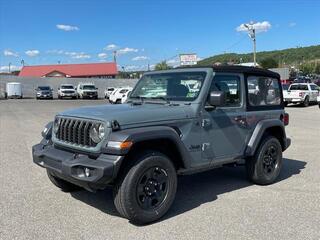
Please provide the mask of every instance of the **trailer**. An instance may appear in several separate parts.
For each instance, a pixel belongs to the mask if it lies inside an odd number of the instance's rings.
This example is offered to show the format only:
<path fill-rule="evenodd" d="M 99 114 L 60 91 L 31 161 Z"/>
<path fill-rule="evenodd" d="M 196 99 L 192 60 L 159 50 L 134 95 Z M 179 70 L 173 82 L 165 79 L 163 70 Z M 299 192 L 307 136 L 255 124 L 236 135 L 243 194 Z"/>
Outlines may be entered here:
<path fill-rule="evenodd" d="M 289 84 L 293 82 L 289 80 L 290 76 L 290 72 L 289 68 L 272 68 L 268 70 L 278 73 L 280 75 L 281 83 L 284 84 Z"/>
<path fill-rule="evenodd" d="M 7 97 L 8 98 L 23 98 L 22 87 L 21 83 L 13 82 L 9 82 L 11 83 L 7 83 L 6 87 Z"/>

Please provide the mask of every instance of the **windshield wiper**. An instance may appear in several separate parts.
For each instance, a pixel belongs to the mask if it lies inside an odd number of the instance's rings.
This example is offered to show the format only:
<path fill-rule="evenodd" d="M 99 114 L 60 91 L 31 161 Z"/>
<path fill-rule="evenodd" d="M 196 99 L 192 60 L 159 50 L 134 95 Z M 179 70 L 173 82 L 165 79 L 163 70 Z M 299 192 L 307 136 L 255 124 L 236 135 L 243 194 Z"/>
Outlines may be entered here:
<path fill-rule="evenodd" d="M 166 97 L 160 96 L 156 97 L 149 97 L 152 99 L 158 99 L 166 101 L 166 103 L 170 104 L 170 100 Z"/>
<path fill-rule="evenodd" d="M 128 103 L 138 104 L 142 104 L 146 98 L 145 97 L 137 96 L 130 96 L 129 99 Z M 132 99 L 136 99 L 141 100 L 140 102 L 136 102 L 132 101 Z M 131 102 L 130 100 L 131 98 Z"/>

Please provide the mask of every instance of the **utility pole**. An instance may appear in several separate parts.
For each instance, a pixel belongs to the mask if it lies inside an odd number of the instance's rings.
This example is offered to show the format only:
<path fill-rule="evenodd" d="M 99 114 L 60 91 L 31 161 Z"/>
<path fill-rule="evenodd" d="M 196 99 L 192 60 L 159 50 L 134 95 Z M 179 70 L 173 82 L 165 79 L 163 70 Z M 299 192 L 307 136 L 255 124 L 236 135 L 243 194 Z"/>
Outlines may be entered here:
<path fill-rule="evenodd" d="M 10 74 L 11 72 L 11 62 L 9 62 L 8 66 L 8 70 Z"/>
<path fill-rule="evenodd" d="M 23 58 L 21 61 L 22 66 L 24 66 L 24 63 L 25 65 Z"/>
<path fill-rule="evenodd" d="M 114 62 L 117 63 L 117 52 L 116 49 L 113 53 Z"/>
<path fill-rule="evenodd" d="M 244 25 L 248 30 L 248 34 L 251 39 L 252 39 L 253 43 L 253 54 L 254 62 L 254 66 L 256 66 L 256 31 L 254 27 L 254 23 L 252 22 L 248 23 L 250 24 L 244 24 Z"/>

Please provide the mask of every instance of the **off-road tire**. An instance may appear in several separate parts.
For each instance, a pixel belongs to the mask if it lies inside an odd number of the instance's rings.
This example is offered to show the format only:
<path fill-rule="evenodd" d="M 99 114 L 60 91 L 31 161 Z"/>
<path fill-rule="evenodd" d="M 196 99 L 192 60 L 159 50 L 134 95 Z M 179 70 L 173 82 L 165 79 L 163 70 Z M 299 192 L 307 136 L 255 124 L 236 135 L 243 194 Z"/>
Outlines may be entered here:
<path fill-rule="evenodd" d="M 249 180 L 256 184 L 261 185 L 266 185 L 274 183 L 280 173 L 282 165 L 282 148 L 280 143 L 278 139 L 272 136 L 264 136 L 257 150 L 254 155 L 246 160 L 246 164 L 247 176 Z M 265 161 L 268 161 L 267 152 L 270 148 L 272 149 L 274 148 L 276 152 L 274 155 L 275 160 L 274 161 L 274 169 L 270 172 L 266 172 L 266 166 Z"/>
<path fill-rule="evenodd" d="M 168 157 L 159 152 L 153 151 L 149 151 L 143 153 L 133 161 L 134 163 L 127 166 L 125 170 L 120 174 L 119 178 L 114 187 L 113 190 L 114 203 L 116 208 L 121 216 L 130 220 L 131 222 L 139 225 L 153 222 L 161 218 L 168 210 L 174 201 L 177 185 L 177 177 L 175 167 Z M 141 182 L 145 177 L 146 172 L 154 171 L 153 169 L 164 170 L 161 174 L 166 173 L 165 178 L 167 182 L 165 183 L 166 189 L 166 193 L 160 193 L 163 199 L 153 206 L 145 209 L 141 203 L 141 196 L 139 190 L 142 186 Z M 151 176 L 157 178 L 154 172 Z M 149 197 L 146 194 L 144 201 Z M 144 192 L 146 187 L 142 187 L 143 191 Z M 163 187 L 162 183 L 160 187 Z"/>
<path fill-rule="evenodd" d="M 47 174 L 49 179 L 55 186 L 59 188 L 64 192 L 71 192 L 82 189 L 78 186 L 68 182 L 59 178 L 54 176 L 49 170 L 47 170 Z"/>

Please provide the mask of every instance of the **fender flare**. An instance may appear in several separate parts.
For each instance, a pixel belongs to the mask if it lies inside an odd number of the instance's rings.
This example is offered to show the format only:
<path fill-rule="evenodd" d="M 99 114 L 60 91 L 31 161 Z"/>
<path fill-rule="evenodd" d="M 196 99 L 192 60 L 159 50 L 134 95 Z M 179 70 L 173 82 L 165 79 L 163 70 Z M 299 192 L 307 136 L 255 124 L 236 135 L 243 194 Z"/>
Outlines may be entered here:
<path fill-rule="evenodd" d="M 280 142 L 283 147 L 283 152 L 287 147 L 287 140 L 284 125 L 282 121 L 278 119 L 266 119 L 268 120 L 263 120 L 259 121 L 255 128 L 247 145 L 245 152 L 245 156 L 253 156 L 255 153 L 264 134 L 265 134 L 266 130 L 272 127 L 279 127 L 281 132 L 280 134 L 281 136 L 281 140 Z"/>
<path fill-rule="evenodd" d="M 126 129 L 119 131 L 115 131 L 110 134 L 108 141 L 116 142 L 120 142 L 129 141 L 133 142 L 133 145 L 143 141 L 164 139 L 165 140 L 169 140 L 174 143 L 177 149 L 180 154 L 184 167 L 190 166 L 191 156 L 187 149 L 183 143 L 179 135 L 176 130 L 170 127 L 166 126 L 150 126 L 152 127 L 134 128 L 130 129 Z M 108 154 L 120 155 L 124 155 L 128 153 L 130 149 L 121 150 L 112 148 L 107 146 L 102 148 L 102 152 Z"/>

